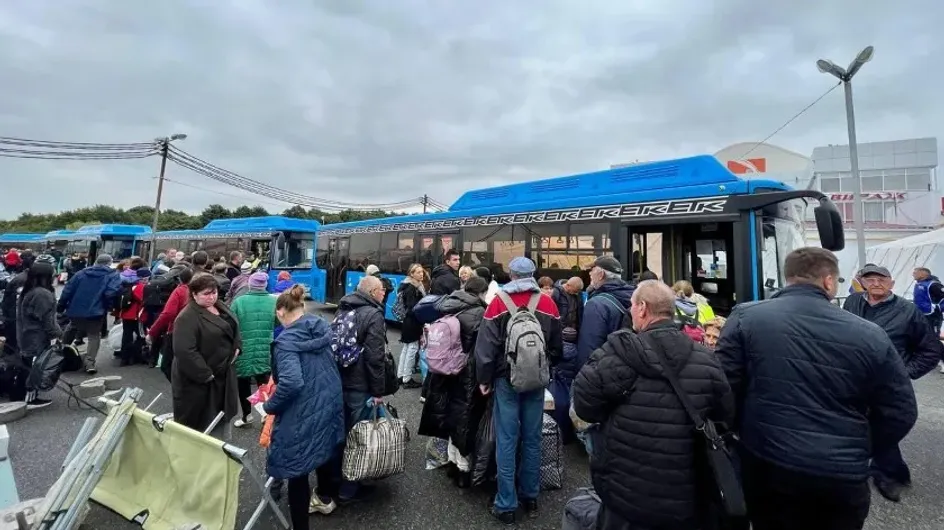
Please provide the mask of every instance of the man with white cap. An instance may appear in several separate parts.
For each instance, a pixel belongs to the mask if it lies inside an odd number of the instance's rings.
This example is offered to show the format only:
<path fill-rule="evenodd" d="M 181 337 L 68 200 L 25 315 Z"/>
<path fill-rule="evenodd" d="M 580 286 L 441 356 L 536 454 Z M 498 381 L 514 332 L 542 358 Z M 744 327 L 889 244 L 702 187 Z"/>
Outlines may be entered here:
<path fill-rule="evenodd" d="M 386 308 L 388 299 L 390 294 L 394 289 L 392 282 L 387 278 L 381 275 L 380 269 L 377 265 L 371 264 L 366 267 L 365 272 L 366 276 L 372 276 L 378 278 L 381 282 L 384 288 L 385 294 L 382 303 L 385 309 Z"/>
<path fill-rule="evenodd" d="M 64 344 L 71 344 L 78 332 L 84 332 L 88 339 L 88 346 L 84 357 L 85 371 L 93 375 L 97 370 L 95 365 L 101 339 L 101 330 L 107 314 L 120 294 L 121 281 L 118 273 L 112 267 L 112 256 L 103 253 L 98 255 L 94 266 L 80 271 L 68 282 L 63 290 L 58 303 L 61 312 L 65 312 L 71 323 L 63 339 Z"/>
<path fill-rule="evenodd" d="M 536 268 L 534 262 L 524 257 L 516 257 L 508 265 L 511 279 L 491 302 L 484 313 L 475 348 L 476 376 L 481 393 L 488 395 L 494 391 L 493 415 L 496 432 L 496 461 L 498 473 L 498 489 L 492 510 L 493 515 L 504 524 L 513 526 L 520 499 L 530 518 L 536 515 L 539 490 L 544 393 L 549 379 L 548 365 L 560 357 L 562 344 L 559 312 L 551 297 L 542 293 L 534 277 Z M 520 439 L 521 459 L 517 459 Z M 516 470 L 516 461 L 520 462 L 520 470 Z"/>

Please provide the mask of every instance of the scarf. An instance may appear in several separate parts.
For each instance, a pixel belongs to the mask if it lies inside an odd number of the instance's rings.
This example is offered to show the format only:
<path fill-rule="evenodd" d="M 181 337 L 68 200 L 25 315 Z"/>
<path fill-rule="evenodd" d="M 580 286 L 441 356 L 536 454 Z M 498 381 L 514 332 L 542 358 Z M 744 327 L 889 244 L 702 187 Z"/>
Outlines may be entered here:
<path fill-rule="evenodd" d="M 504 285 L 501 289 L 510 294 L 526 292 L 541 292 L 536 279 L 532 277 L 528 277 L 526 278 L 514 279 Z"/>
<path fill-rule="evenodd" d="M 422 296 L 426 297 L 426 290 L 424 285 L 422 282 L 418 281 L 411 277 L 407 276 L 402 283 L 406 283 L 412 285 L 417 288 L 420 292 Z"/>

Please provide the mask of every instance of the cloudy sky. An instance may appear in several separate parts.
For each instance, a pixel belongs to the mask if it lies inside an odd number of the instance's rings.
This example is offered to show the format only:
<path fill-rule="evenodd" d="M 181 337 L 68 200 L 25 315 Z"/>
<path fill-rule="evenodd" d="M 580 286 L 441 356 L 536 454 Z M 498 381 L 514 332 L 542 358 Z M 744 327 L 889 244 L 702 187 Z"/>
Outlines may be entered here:
<path fill-rule="evenodd" d="M 860 142 L 944 135 L 944 36 L 944 2 L 929 0 L 754 1 L 750 0 L 482 0 L 475 2 L 328 0 L 138 1 L 80 0 L 11 0 L 0 3 L 0 136 L 84 142 L 139 142 L 178 132 L 189 135 L 180 147 L 217 165 L 281 188 L 338 201 L 379 204 L 427 194 L 447 204 L 469 188 L 599 169 L 614 163 L 712 153 L 732 143 L 761 140 L 830 87 L 834 80 L 816 71 L 815 59 L 826 56 L 845 66 L 864 45 L 875 45 L 875 59 L 856 76 L 856 104 Z M 159 161 L 35 161 L 0 158 L 2 217 L 105 203 L 124 207 L 153 203 Z M 846 142 L 842 91 L 836 90 L 770 141 L 808 155 L 816 145 Z M 171 164 L 163 205 L 196 212 L 209 203 L 262 205 L 276 211 L 287 205 L 225 187 Z"/>

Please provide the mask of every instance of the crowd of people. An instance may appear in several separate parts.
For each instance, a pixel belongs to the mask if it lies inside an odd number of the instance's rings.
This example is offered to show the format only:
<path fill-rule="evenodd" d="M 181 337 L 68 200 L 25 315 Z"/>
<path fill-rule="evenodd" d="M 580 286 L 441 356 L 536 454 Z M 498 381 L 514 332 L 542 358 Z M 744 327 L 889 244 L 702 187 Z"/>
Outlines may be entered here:
<path fill-rule="evenodd" d="M 629 283 L 618 259 L 601 255 L 591 265 L 587 287 L 579 276 L 556 282 L 536 277 L 535 263 L 518 256 L 507 265 L 510 281 L 499 287 L 488 268 L 461 267 L 458 252 L 446 251 L 444 264 L 430 271 L 415 263 L 397 287 L 371 266 L 354 291 L 341 299 L 333 324 L 304 310 L 304 289 L 283 277 L 270 292 L 268 276 L 235 251 L 227 263 L 211 263 L 203 251 L 185 257 L 172 249 L 152 264 L 135 257 L 115 266 L 106 254 L 70 278 L 57 303 L 53 290 L 54 258 L 22 252 L 8 277 L 2 307 L 6 341 L 28 360 L 58 339 L 69 345 L 87 339 L 84 370 L 94 373 L 105 320 L 112 313 L 120 320 L 124 334 L 119 357 L 125 365 L 141 360 L 160 367 L 172 386 L 174 420 L 195 430 L 205 430 L 220 412 L 237 429 L 274 417 L 267 457 L 267 473 L 276 480 L 275 494 L 286 488 L 293 529 L 308 528 L 310 513 L 325 513 L 372 497 L 373 485 L 345 479 L 341 470 L 347 433 L 399 388 L 422 388 L 419 435 L 445 440 L 456 488 L 471 488 L 478 427 L 485 416 L 493 421 L 497 491 L 490 511 L 501 524 L 515 525 L 520 511 L 530 518 L 538 514 L 545 392 L 554 396 L 553 416 L 565 444 L 582 443 L 589 455 L 592 482 L 600 501 L 595 527 L 605 530 L 751 528 L 763 530 L 806 528 L 861 529 L 869 512 L 871 480 L 881 495 L 897 503 L 912 478 L 898 446 L 917 420 L 917 407 L 912 383 L 944 360 L 939 333 L 943 290 L 927 269 L 916 270 L 915 303 L 892 294 L 894 283 L 887 268 L 868 263 L 856 276 L 864 290 L 848 297 L 841 308 L 833 302 L 840 283 L 837 257 L 821 248 L 801 248 L 785 257 L 786 287 L 767 300 L 738 305 L 725 320 L 684 280 L 669 286 L 648 270 Z M 737 478 L 747 506 L 744 514 L 726 513 L 704 458 L 700 433 L 707 422 L 736 444 Z M 399 363 L 390 363 L 385 310 L 390 295 L 401 323 Z M 257 413 L 249 403 L 255 387 L 275 383 L 275 391 Z M 435 322 L 418 311 L 431 294 L 436 298 Z M 431 368 L 421 383 L 413 379 L 422 352 Z M 49 403 L 35 394 L 25 398 L 34 408 Z"/>

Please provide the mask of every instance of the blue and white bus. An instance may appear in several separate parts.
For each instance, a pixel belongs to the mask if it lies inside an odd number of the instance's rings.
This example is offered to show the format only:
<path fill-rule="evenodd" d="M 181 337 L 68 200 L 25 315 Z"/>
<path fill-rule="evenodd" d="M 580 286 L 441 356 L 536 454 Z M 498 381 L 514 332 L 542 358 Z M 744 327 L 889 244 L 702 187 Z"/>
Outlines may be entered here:
<path fill-rule="evenodd" d="M 314 257 L 315 237 L 321 225 L 316 221 L 291 218 L 280 216 L 213 220 L 200 230 L 179 230 L 158 232 L 147 240 L 154 239 L 158 252 L 173 248 L 188 254 L 198 250 L 205 250 L 213 261 L 221 257 L 228 261 L 230 252 L 239 251 L 245 254 L 252 252 L 269 271 L 270 286 L 274 284 L 279 272 L 288 270 L 294 282 L 302 285 L 311 293 L 324 290 L 324 274 L 314 268 Z"/>
<path fill-rule="evenodd" d="M 807 205 L 813 206 L 821 246 L 834 251 L 844 248 L 844 236 L 838 211 L 825 195 L 815 190 L 794 190 L 779 181 L 738 179 L 710 155 L 642 164 L 578 175 L 470 191 L 461 196 L 446 212 L 325 225 L 319 233 L 316 252 L 317 267 L 325 274 L 325 293 L 315 292 L 316 301 L 332 304 L 354 290 L 368 264 L 374 264 L 397 286 L 413 262 L 430 269 L 442 263 L 445 250 L 459 250 L 462 265 L 490 267 L 499 284 L 507 280 L 507 266 L 514 256 L 529 256 L 538 265 L 538 275 L 556 280 L 578 275 L 589 285 L 588 269 L 596 256 L 611 254 L 622 262 L 627 280 L 648 269 L 668 284 L 685 279 L 707 298 L 718 313 L 726 316 L 736 303 L 764 298 L 785 285 L 783 262 L 789 251 L 806 245 L 804 234 Z M 388 299 L 387 318 L 392 318 L 393 295 Z"/>
<path fill-rule="evenodd" d="M 98 253 L 105 253 L 111 255 L 116 262 L 136 255 L 141 256 L 146 255 L 147 249 L 142 238 L 151 235 L 150 227 L 142 225 L 112 224 L 85 225 L 73 232 L 63 230 L 44 235 L 44 239 L 48 242 L 50 237 L 55 237 L 57 244 L 63 244 L 73 252 L 87 253 L 89 264 L 93 263 Z"/>

